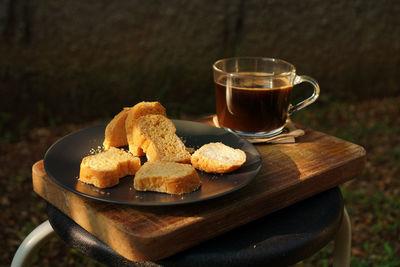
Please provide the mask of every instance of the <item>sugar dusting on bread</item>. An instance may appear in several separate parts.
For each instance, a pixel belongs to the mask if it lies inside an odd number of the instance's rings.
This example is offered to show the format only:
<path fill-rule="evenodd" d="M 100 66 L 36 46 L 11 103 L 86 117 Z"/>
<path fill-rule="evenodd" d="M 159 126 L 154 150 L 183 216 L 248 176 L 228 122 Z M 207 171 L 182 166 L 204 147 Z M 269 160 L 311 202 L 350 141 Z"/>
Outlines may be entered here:
<path fill-rule="evenodd" d="M 98 188 L 105 188 L 117 185 L 120 178 L 129 175 L 135 175 L 133 186 L 138 191 L 151 191 L 182 195 L 196 190 L 201 186 L 199 177 L 196 169 L 210 173 L 221 174 L 231 172 L 241 167 L 246 162 L 246 155 L 242 150 L 233 148 L 219 142 L 206 144 L 198 149 L 185 146 L 186 141 L 177 136 L 175 126 L 171 120 L 167 118 L 165 109 L 159 102 L 141 102 L 130 108 L 125 108 L 111 120 L 106 129 L 103 145 L 91 149 L 88 156 L 83 159 L 80 166 L 80 182 L 91 184 Z M 141 167 L 139 156 L 147 156 L 147 162 Z M 129 145 L 129 151 L 117 148 Z"/>
<path fill-rule="evenodd" d="M 201 147 L 197 150 L 191 155 L 191 162 L 193 166 L 197 169 L 207 172 L 212 173 L 227 173 L 236 170 L 244 164 L 246 160 L 246 155 L 243 151 L 239 149 L 235 149 L 224 144 L 220 142 L 206 144 Z"/>

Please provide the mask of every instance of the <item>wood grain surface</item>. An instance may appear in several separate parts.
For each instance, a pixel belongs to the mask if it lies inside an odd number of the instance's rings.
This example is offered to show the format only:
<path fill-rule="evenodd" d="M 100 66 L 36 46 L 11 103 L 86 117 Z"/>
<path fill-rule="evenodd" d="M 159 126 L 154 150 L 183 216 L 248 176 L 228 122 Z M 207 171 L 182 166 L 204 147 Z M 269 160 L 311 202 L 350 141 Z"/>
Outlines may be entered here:
<path fill-rule="evenodd" d="M 292 144 L 259 144 L 255 146 L 262 155 L 263 165 L 259 175 L 248 185 L 240 190 L 222 197 L 198 203 L 174 206 L 152 207 L 140 207 L 112 204 L 91 199 L 77 195 L 62 188 L 46 175 L 43 165 L 43 161 L 36 162 L 32 167 L 33 185 L 34 191 L 47 201 L 54 205 L 80 225 L 126 258 L 133 261 L 144 261 L 160 259 L 171 255 L 277 210 L 355 178 L 363 172 L 365 161 L 365 151 L 361 146 L 300 126 L 305 131 L 305 135 L 299 138 Z"/>

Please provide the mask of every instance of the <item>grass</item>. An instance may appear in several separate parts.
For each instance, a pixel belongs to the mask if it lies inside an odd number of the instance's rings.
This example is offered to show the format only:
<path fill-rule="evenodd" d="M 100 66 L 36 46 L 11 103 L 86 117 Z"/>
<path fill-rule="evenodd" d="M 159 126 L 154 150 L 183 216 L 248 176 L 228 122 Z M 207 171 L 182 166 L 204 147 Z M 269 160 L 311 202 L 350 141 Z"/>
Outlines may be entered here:
<path fill-rule="evenodd" d="M 400 236 L 400 168 L 398 164 L 400 157 L 400 120 L 396 111 L 400 102 L 400 97 L 366 101 L 357 104 L 341 103 L 334 103 L 327 106 L 322 105 L 298 115 L 294 120 L 309 126 L 363 146 L 367 152 L 366 168 L 362 176 L 341 186 L 342 193 L 350 216 L 352 220 L 352 247 L 351 266 L 400 266 L 400 245 L 398 241 Z M 332 256 L 332 243 L 306 261 L 321 266 L 330 266 L 331 261 L 327 260 Z"/>
<path fill-rule="evenodd" d="M 398 164 L 400 157 L 400 120 L 398 116 L 398 108 L 400 104 L 400 97 L 383 99 L 367 100 L 357 103 L 349 103 L 321 101 L 295 114 L 293 120 L 309 127 L 361 145 L 367 150 L 366 168 L 363 175 L 341 186 L 346 206 L 352 222 L 352 247 L 351 266 L 400 266 L 400 245 L 399 241 L 400 231 L 400 168 Z M 48 147 L 58 139 L 68 133 L 84 127 L 89 124 L 69 124 L 57 122 L 55 126 L 32 128 L 27 128 L 24 121 L 13 130 L 7 126 L 13 115 L 0 113 L 0 128 L 6 129 L 5 134 L 1 136 L 0 157 L 0 202 L 3 210 L 2 215 L 0 236 L 3 241 L 0 247 L 0 262 L 8 264 L 23 238 L 46 218 L 44 201 L 33 192 L 30 173 L 32 164 L 42 158 Z M 70 248 L 57 238 L 54 238 L 42 249 L 34 260 L 33 266 L 53 266 L 55 262 L 60 266 L 101 266 L 100 264 L 84 256 L 76 250 Z M 333 243 L 330 243 L 319 252 L 299 264 L 306 266 L 332 266 Z M 190 118 L 190 107 L 180 106 L 176 103 L 166 103 L 167 107 L 173 109 L 174 117 Z M 168 94 L 168 88 L 165 88 L 163 94 Z"/>

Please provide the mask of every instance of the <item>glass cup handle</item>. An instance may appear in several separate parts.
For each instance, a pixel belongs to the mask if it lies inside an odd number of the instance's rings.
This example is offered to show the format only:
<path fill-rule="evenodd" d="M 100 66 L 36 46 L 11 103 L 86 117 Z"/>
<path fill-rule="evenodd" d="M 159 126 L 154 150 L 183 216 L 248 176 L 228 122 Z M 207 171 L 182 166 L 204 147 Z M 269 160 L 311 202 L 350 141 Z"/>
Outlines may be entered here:
<path fill-rule="evenodd" d="M 289 105 L 288 115 L 290 115 L 299 110 L 300 110 L 316 101 L 320 94 L 320 88 L 316 80 L 308 76 L 304 75 L 300 75 L 295 77 L 294 82 L 294 86 L 303 82 L 307 82 L 312 84 L 314 88 L 314 91 L 312 95 L 308 98 L 294 105 Z"/>

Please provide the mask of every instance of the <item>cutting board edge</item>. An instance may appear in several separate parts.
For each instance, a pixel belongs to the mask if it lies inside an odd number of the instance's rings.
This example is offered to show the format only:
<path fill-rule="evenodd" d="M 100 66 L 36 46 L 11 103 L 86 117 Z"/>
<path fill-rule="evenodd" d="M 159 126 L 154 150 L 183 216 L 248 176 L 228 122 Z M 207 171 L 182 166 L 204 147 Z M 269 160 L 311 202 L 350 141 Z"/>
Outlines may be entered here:
<path fill-rule="evenodd" d="M 351 160 L 324 173 L 316 176 L 312 178 L 301 181 L 296 185 L 285 190 L 273 192 L 268 198 L 262 196 L 246 203 L 242 208 L 251 207 L 265 203 L 269 204 L 258 212 L 241 219 L 243 216 L 232 211 L 233 218 L 236 222 L 234 225 L 225 223 L 216 231 L 192 240 L 186 240 L 172 250 L 162 251 L 157 251 L 156 254 L 150 253 L 151 249 L 149 245 L 151 238 L 141 238 L 137 236 L 124 237 L 127 233 L 120 227 L 104 227 L 94 230 L 89 219 L 79 216 L 70 213 L 68 206 L 73 205 L 81 207 L 87 212 L 86 203 L 93 201 L 69 192 L 64 193 L 51 196 L 51 194 L 49 186 L 55 186 L 54 182 L 47 184 L 43 183 L 39 183 L 38 179 L 40 175 L 44 178 L 50 179 L 46 174 L 43 167 L 43 161 L 36 162 L 32 169 L 33 177 L 34 191 L 50 203 L 54 205 L 76 221 L 82 227 L 98 237 L 119 253 L 130 260 L 137 261 L 156 260 L 164 258 L 226 232 L 232 229 L 271 213 L 277 210 L 291 205 L 303 199 L 331 188 L 340 184 L 348 181 L 360 175 L 365 165 L 365 154 L 364 156 Z M 181 234 L 186 232 L 199 230 L 206 226 L 216 222 L 226 216 L 226 210 L 214 216 L 213 220 L 207 220 L 199 221 L 195 224 L 186 225 L 175 232 L 168 232 L 163 235 L 158 237 L 159 242 L 167 244 Z M 318 191 L 311 191 L 306 189 L 320 179 L 322 175 L 329 181 L 320 185 Z M 114 229 L 113 236 L 118 237 L 117 241 L 113 241 L 106 237 L 102 237 L 100 232 L 106 232 L 110 229 Z M 329 179 L 335 176 L 337 169 L 347 172 L 343 179 L 339 180 Z M 61 206 L 57 204 L 63 202 L 55 200 L 57 196 L 65 199 L 65 206 Z M 280 201 L 280 207 L 278 208 L 271 206 L 271 201 Z M 361 168 L 353 168 L 355 164 L 360 164 Z M 114 223 L 108 218 L 103 218 L 111 224 Z M 75 214 L 82 214 L 82 212 L 75 211 Z M 238 210 L 236 206 L 231 209 Z"/>

